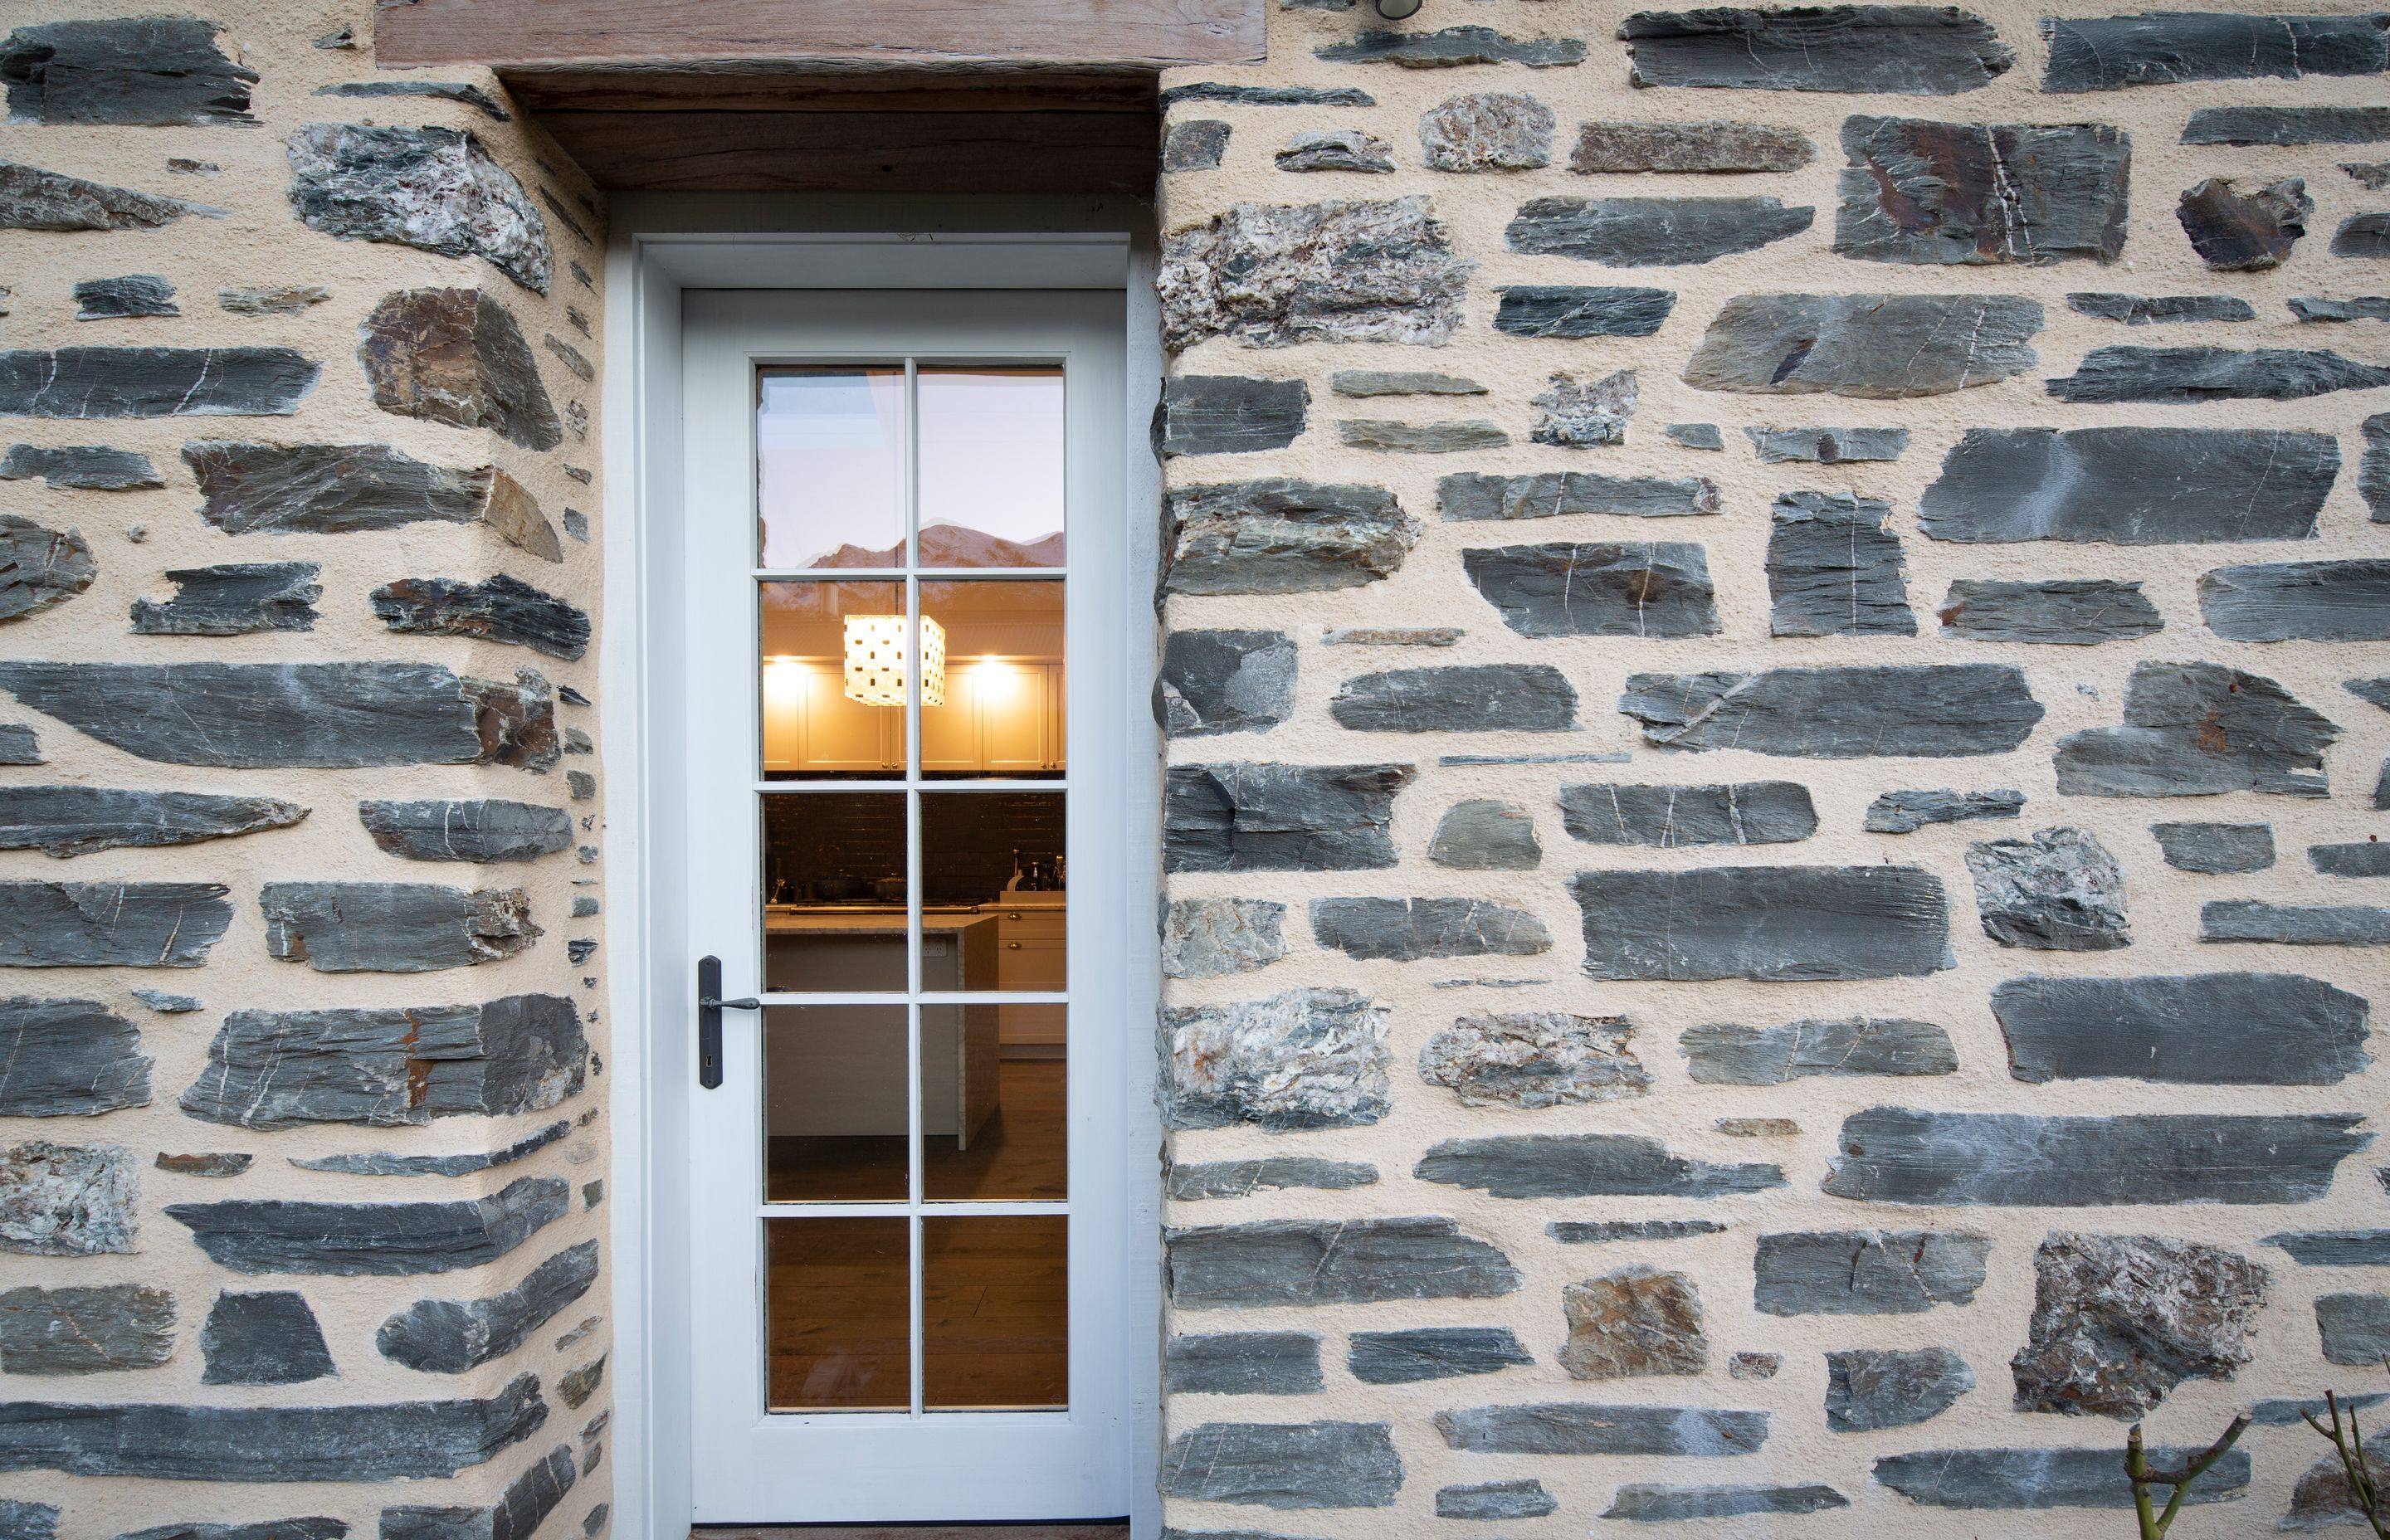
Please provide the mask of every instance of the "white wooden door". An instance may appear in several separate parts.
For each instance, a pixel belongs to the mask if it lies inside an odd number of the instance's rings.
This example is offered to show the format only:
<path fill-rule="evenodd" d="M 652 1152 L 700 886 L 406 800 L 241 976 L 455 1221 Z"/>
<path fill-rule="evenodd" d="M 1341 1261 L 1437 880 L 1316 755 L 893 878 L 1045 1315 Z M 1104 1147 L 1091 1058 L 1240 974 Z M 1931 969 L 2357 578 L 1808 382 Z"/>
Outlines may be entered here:
<path fill-rule="evenodd" d="M 708 1524 L 1103 1519 L 1129 1511 L 1124 1083 L 1129 1039 L 1121 927 L 1146 909 L 1124 891 L 1124 737 L 1090 703 L 1124 699 L 1124 297 L 1115 291 L 737 291 L 686 295 L 684 384 L 688 649 L 692 956 L 719 957 L 726 997 L 761 996 L 764 1009 L 722 1011 L 718 1086 L 697 1090 L 690 1161 L 694 1515 Z M 1025 904 L 1063 916 L 1046 989 L 1022 991 L 998 931 Z"/>

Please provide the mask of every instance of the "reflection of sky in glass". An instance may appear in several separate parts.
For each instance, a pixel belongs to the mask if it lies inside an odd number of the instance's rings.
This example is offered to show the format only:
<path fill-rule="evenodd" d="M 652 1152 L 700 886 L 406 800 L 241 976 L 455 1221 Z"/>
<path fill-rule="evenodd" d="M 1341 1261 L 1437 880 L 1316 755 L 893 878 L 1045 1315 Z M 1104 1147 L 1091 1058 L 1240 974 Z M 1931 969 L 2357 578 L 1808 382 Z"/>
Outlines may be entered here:
<path fill-rule="evenodd" d="M 919 374 L 920 425 L 920 524 L 925 533 L 921 564 L 971 566 L 1060 565 L 1060 533 L 1063 529 L 1064 397 L 1062 370 L 1046 366 L 969 370 L 923 367 Z M 935 540 L 926 533 L 940 524 L 977 533 L 993 540 Z"/>
<path fill-rule="evenodd" d="M 788 570 L 827 565 L 893 565 L 903 529 L 901 462 L 903 376 L 901 368 L 839 368 L 765 373 L 758 423 L 759 501 L 763 524 L 763 566 Z M 845 559 L 829 559 L 843 546 L 854 547 Z"/>

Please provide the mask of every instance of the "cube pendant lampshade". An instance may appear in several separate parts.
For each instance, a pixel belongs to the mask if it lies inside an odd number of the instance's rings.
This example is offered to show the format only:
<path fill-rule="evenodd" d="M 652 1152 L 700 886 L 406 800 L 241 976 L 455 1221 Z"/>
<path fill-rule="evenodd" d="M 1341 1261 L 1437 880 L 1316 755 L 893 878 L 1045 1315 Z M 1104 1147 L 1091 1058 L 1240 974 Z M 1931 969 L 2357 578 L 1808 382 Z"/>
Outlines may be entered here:
<path fill-rule="evenodd" d="M 844 618 L 843 696 L 866 705 L 901 708 L 906 702 L 907 682 L 906 633 L 906 622 L 904 615 L 863 614 Z M 944 632 L 936 621 L 923 615 L 919 622 L 922 659 L 921 700 L 924 707 L 945 703 Z"/>

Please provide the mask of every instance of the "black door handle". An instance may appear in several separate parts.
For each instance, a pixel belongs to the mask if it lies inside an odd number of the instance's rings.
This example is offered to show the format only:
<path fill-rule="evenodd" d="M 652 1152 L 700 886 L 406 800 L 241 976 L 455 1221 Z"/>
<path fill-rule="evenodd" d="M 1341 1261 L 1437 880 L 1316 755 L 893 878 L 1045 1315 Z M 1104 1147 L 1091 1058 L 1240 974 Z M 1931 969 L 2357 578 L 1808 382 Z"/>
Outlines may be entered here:
<path fill-rule="evenodd" d="M 722 1083 L 722 1011 L 726 1009 L 762 1010 L 762 1003 L 752 996 L 726 1000 L 721 997 L 722 968 L 719 957 L 709 956 L 700 958 L 698 967 L 698 1056 L 699 1084 L 705 1089 L 718 1088 Z"/>

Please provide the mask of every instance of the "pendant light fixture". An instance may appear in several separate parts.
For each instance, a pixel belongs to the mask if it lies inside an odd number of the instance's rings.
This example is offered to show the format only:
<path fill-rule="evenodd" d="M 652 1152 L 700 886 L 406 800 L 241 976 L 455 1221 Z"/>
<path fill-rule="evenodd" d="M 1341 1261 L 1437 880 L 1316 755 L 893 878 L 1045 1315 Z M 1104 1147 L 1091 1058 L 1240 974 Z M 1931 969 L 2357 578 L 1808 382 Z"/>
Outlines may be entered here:
<path fill-rule="evenodd" d="M 906 618 L 900 614 L 862 614 L 844 617 L 843 696 L 865 705 L 901 708 L 906 704 L 907 682 L 906 634 Z M 944 631 L 938 622 L 925 615 L 919 621 L 921 647 L 921 703 L 926 707 L 944 705 L 945 699 Z"/>

